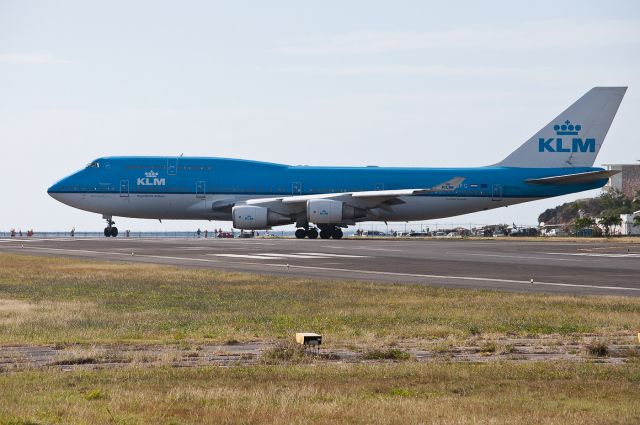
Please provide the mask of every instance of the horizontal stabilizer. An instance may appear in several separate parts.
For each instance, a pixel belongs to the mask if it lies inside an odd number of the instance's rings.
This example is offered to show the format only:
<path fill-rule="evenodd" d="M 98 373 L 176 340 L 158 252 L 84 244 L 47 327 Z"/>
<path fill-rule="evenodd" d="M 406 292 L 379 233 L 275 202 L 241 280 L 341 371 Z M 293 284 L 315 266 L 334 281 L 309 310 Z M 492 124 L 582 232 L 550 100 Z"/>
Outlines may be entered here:
<path fill-rule="evenodd" d="M 524 181 L 532 184 L 551 185 L 576 184 L 582 184 L 591 183 L 599 180 L 606 179 L 620 172 L 619 170 L 601 170 L 599 171 L 594 171 L 547 177 L 542 178 L 528 179 Z"/>

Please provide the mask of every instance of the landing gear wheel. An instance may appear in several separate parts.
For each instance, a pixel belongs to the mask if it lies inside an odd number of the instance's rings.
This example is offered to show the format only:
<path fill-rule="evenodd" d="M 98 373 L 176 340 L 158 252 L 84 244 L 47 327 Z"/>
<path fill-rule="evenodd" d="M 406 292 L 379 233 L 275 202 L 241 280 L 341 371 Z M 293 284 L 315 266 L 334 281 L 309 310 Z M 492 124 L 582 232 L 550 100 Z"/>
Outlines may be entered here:
<path fill-rule="evenodd" d="M 340 239 L 343 237 L 343 233 L 342 229 L 338 228 L 336 228 L 333 233 L 332 237 L 335 239 Z"/>
<path fill-rule="evenodd" d="M 310 229 L 306 232 L 309 239 L 317 239 L 318 235 L 318 233 L 317 229 L 313 228 L 311 229 Z"/>
<path fill-rule="evenodd" d="M 329 239 L 333 234 L 333 233 L 332 229 L 328 228 L 322 228 L 320 232 L 320 237 L 323 239 Z"/>
<path fill-rule="evenodd" d="M 116 237 L 118 233 L 118 229 L 112 226 L 116 223 L 112 220 L 112 217 L 103 215 L 103 217 L 107 222 L 107 226 L 104 230 L 104 236 L 107 237 Z"/>
<path fill-rule="evenodd" d="M 306 229 L 300 228 L 295 231 L 295 237 L 298 239 L 302 239 L 306 237 L 307 233 Z"/>

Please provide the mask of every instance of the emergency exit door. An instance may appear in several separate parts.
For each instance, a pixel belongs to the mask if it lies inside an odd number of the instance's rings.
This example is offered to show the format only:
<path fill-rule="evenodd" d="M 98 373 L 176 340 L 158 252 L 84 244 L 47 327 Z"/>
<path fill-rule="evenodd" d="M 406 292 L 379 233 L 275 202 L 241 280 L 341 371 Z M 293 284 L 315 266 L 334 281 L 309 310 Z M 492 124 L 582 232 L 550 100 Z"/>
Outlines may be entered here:
<path fill-rule="evenodd" d="M 127 180 L 121 180 L 120 183 L 120 197 L 129 197 L 129 181 Z"/>
<path fill-rule="evenodd" d="M 492 200 L 494 201 L 498 201 L 502 200 L 503 194 L 503 185 L 501 184 L 493 184 L 492 187 Z"/>
<path fill-rule="evenodd" d="M 196 184 L 196 197 L 199 198 L 205 198 L 206 194 L 206 182 L 204 181 L 197 181 Z"/>

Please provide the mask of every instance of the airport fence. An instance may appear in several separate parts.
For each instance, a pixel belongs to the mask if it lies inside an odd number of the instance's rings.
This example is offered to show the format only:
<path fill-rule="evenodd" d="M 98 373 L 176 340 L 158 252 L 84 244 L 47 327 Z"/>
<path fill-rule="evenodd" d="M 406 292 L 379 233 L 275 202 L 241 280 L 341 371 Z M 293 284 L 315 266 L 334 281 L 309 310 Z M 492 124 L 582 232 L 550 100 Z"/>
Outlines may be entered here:
<path fill-rule="evenodd" d="M 77 231 L 72 234 L 68 231 L 35 231 L 31 234 L 24 232 L 16 232 L 13 235 L 12 232 L 0 232 L 0 238 L 14 238 L 18 239 L 39 238 L 105 238 L 102 231 L 98 232 L 94 231 L 81 232 Z M 209 231 L 208 232 L 202 231 L 199 236 L 197 231 L 168 231 L 160 232 L 138 231 L 121 231 L 117 237 L 142 238 L 215 238 L 217 233 Z M 269 231 L 267 235 L 282 237 L 293 236 L 293 231 Z M 234 237 L 238 237 L 242 234 L 239 230 L 232 232 L 225 232 L 226 234 L 230 233 Z M 262 231 L 254 233 L 255 236 L 264 236 L 267 232 Z"/>
<path fill-rule="evenodd" d="M 366 222 L 344 229 L 344 236 L 362 235 L 369 236 L 386 236 L 437 235 L 442 236 L 458 232 L 467 235 L 478 235 L 479 229 L 516 227 L 521 228 L 535 228 L 535 225 L 513 224 L 509 225 L 505 224 L 500 225 L 480 223 L 413 222 L 409 223 L 385 223 Z M 196 230 L 188 231 L 143 231 L 121 230 L 118 237 L 141 238 L 213 238 L 217 237 L 217 232 L 209 229 L 201 229 L 200 234 Z M 103 231 L 74 231 L 72 236 L 71 231 L 35 231 L 29 237 L 29 232 L 16 230 L 14 235 L 10 232 L 0 232 L 0 238 L 68 238 L 72 237 L 79 238 L 104 238 Z M 253 236 L 294 237 L 295 228 L 288 228 L 281 230 L 257 231 Z M 244 232 L 235 229 L 222 232 L 225 237 L 241 237 Z M 245 236 L 249 236 L 251 232 L 244 231 Z"/>

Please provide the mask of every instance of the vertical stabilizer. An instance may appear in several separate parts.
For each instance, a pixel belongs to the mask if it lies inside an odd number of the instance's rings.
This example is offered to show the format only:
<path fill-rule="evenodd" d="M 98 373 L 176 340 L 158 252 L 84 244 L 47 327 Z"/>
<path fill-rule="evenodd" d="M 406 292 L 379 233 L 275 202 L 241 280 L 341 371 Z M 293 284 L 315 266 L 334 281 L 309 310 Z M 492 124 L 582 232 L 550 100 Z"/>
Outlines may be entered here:
<path fill-rule="evenodd" d="M 594 87 L 563 112 L 545 126 L 516 150 L 496 165 L 508 167 L 539 168 L 589 167 L 593 165 L 627 88 L 623 87 Z"/>

